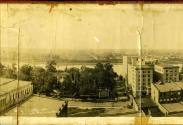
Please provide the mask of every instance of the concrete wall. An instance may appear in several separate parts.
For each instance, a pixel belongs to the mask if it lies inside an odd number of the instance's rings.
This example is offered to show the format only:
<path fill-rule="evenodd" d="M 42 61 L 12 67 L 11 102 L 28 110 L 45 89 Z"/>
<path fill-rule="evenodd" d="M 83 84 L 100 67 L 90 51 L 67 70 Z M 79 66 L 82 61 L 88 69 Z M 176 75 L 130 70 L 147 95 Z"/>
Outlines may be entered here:
<path fill-rule="evenodd" d="M 153 83 L 151 85 L 151 97 L 153 101 L 157 104 L 159 104 L 159 90 L 155 87 Z"/>
<path fill-rule="evenodd" d="M 158 107 L 162 113 L 166 116 L 168 116 L 168 112 L 160 103 L 156 104 L 158 105 Z"/>

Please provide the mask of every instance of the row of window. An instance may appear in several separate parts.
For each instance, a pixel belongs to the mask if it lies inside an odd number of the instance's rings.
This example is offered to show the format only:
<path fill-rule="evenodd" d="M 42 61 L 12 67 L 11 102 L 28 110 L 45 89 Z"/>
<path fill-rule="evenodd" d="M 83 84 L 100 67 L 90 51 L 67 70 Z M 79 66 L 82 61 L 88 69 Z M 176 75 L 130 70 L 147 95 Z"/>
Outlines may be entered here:
<path fill-rule="evenodd" d="M 152 73 L 152 71 L 146 70 L 145 70 L 141 70 L 137 72 L 140 74 L 140 73 L 147 74 L 145 73 L 150 74 Z"/>
<path fill-rule="evenodd" d="M 164 79 L 167 80 L 165 82 L 178 81 L 178 79 L 176 78 L 168 78 Z"/>
<path fill-rule="evenodd" d="M 178 77 L 178 74 L 166 74 L 167 77 Z"/>
<path fill-rule="evenodd" d="M 175 91 L 177 92 L 172 92 L 160 93 L 160 98 L 163 98 L 168 97 L 166 98 L 179 96 L 181 95 L 181 92 L 179 91 Z"/>
<path fill-rule="evenodd" d="M 159 103 L 165 102 L 176 101 L 180 101 L 181 100 L 180 96 L 179 98 L 174 98 L 162 99 L 158 100 L 161 102 Z"/>
<path fill-rule="evenodd" d="M 176 74 L 178 70 L 167 70 L 169 69 L 165 70 L 166 73 L 171 72 L 169 73 L 175 72 Z"/>
<path fill-rule="evenodd" d="M 143 81 L 141 82 L 147 82 L 145 81 L 151 82 L 152 79 L 146 78 L 147 79 L 144 78 L 142 79 L 138 79 L 139 82 Z"/>
<path fill-rule="evenodd" d="M 140 74 L 137 76 L 142 77 L 140 76 L 145 77 L 149 77 L 149 78 L 153 76 L 148 74 L 149 75 L 142 74 L 144 75 Z"/>

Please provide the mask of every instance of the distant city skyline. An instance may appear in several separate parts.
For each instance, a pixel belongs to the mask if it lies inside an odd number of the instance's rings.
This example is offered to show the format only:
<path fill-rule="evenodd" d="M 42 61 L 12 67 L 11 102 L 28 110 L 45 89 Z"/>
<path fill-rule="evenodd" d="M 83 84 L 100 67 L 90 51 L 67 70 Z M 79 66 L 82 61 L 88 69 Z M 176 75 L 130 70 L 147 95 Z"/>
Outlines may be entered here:
<path fill-rule="evenodd" d="M 127 4 L 105 5 L 106 6 L 89 4 L 78 4 L 77 6 L 70 4 L 54 6 L 51 10 L 49 5 L 38 4 L 34 5 L 30 4 L 1 4 L 1 47 L 17 47 L 18 35 L 17 29 L 20 27 L 21 32 L 20 43 L 20 48 L 28 48 L 51 49 L 69 49 L 73 50 L 88 49 L 139 49 L 139 38 L 137 30 L 143 29 L 141 39 L 142 45 L 141 49 L 174 49 L 179 50 L 183 49 L 183 28 L 183 5 L 173 5 L 175 4 L 167 5 L 144 5 L 144 11 L 140 10 L 140 6 L 137 4 Z"/>

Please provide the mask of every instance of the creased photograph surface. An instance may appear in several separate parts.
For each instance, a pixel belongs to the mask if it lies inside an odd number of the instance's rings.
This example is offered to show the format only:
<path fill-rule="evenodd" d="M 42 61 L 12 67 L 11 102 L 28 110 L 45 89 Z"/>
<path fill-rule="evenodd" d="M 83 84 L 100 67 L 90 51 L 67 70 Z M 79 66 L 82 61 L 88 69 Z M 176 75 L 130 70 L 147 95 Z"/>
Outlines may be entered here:
<path fill-rule="evenodd" d="M 145 4 L 132 3 L 106 4 L 102 5 L 95 3 L 33 3 L 1 3 L 0 6 L 0 124 L 5 125 L 22 125 L 69 124 L 67 125 L 75 124 L 82 125 L 86 124 L 107 125 L 122 125 L 170 124 L 178 124 L 183 123 L 181 119 L 183 115 L 183 22 L 183 4 Z"/>

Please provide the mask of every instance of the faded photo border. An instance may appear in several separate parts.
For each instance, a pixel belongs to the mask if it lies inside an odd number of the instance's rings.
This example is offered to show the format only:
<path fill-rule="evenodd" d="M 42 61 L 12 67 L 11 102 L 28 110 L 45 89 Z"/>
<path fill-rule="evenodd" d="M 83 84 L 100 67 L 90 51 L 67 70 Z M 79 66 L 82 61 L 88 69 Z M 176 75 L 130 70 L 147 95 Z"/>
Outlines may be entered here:
<path fill-rule="evenodd" d="M 183 118 L 181 117 L 146 117 L 142 116 L 136 117 L 78 117 L 70 118 L 72 117 L 64 118 L 43 117 L 28 117 L 20 116 L 16 117 L 8 116 L 1 116 L 0 119 L 0 125 L 51 125 L 179 125 L 183 124 Z M 2 3 L 3 4 L 8 4 L 6 3 L 15 4 L 37 4 L 35 5 L 41 4 L 45 4 L 49 6 L 49 12 L 50 14 L 53 9 L 53 8 L 58 6 L 59 5 L 64 5 L 71 4 L 75 6 L 82 4 L 89 4 L 103 6 L 114 6 L 120 4 L 134 4 L 138 9 L 136 10 L 141 11 L 145 11 L 144 8 L 144 4 L 154 4 L 155 8 L 155 5 L 168 4 L 175 5 L 179 4 L 178 9 L 180 9 L 183 13 L 183 2 L 180 0 L 158 0 L 152 1 L 148 0 L 136 1 L 135 0 L 129 1 L 119 1 L 115 0 L 89 1 L 69 1 L 65 0 L 61 1 L 53 1 L 55 0 L 50 1 L 26 0 L 19 0 L 21 1 L 16 0 L 12 0 L 4 1 L 6 0 L 1 0 L 0 3 L 0 7 Z M 147 44 L 149 43 L 144 43 Z"/>

